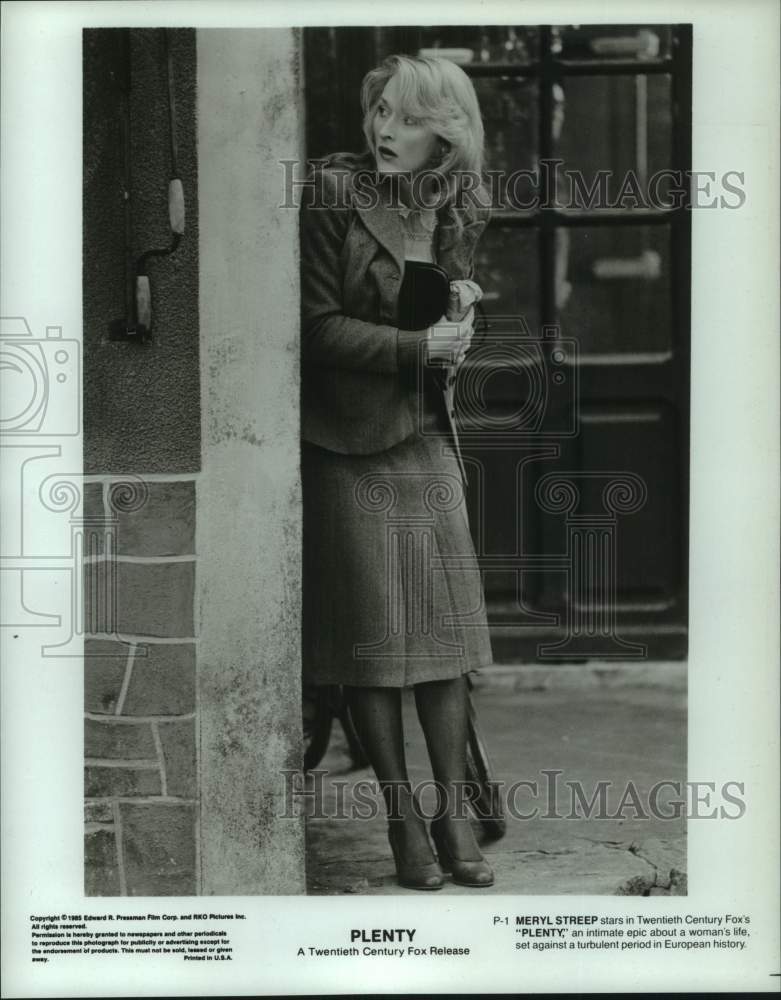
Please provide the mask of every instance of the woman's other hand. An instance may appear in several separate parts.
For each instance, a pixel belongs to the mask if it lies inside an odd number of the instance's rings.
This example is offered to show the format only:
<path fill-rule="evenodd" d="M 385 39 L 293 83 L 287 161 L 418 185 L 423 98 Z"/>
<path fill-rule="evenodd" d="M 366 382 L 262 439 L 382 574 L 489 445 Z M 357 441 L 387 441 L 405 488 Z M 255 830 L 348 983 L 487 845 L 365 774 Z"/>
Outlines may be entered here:
<path fill-rule="evenodd" d="M 450 292 L 446 316 L 451 320 L 458 320 L 465 315 L 469 307 L 480 301 L 483 296 L 483 291 L 477 283 L 469 279 L 457 279 L 450 282 Z"/>
<path fill-rule="evenodd" d="M 448 319 L 444 316 L 435 324 L 427 329 L 427 356 L 429 361 L 441 364 L 452 365 L 460 363 L 469 347 L 473 334 L 474 308 L 470 307 L 462 319 L 456 321 Z"/>

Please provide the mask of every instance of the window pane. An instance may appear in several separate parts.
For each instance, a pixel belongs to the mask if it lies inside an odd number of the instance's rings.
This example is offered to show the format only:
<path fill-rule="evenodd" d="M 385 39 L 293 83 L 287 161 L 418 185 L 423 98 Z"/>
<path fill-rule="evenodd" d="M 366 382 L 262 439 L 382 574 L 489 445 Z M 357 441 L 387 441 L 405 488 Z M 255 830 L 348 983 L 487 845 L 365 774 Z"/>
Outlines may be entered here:
<path fill-rule="evenodd" d="M 559 229 L 557 245 L 565 247 L 568 262 L 566 268 L 567 295 L 560 311 L 560 322 L 563 335 L 578 340 L 580 354 L 653 353 L 670 351 L 672 346 L 672 308 L 670 270 L 670 230 L 668 226 L 606 227 Z"/>
<path fill-rule="evenodd" d="M 601 59 L 631 59 L 644 60 L 670 56 L 670 27 L 661 25 L 632 25 L 581 25 L 557 26 L 552 29 L 552 52 L 562 58 L 576 60 Z"/>
<path fill-rule="evenodd" d="M 473 80 L 479 101 L 485 129 L 485 170 L 497 172 L 491 180 L 492 203 L 497 207 L 508 202 L 506 195 L 508 184 L 512 183 L 512 196 L 509 205 L 530 205 L 535 188 L 532 173 L 537 164 L 538 110 L 538 84 L 532 79 L 500 77 L 496 78 L 477 78 Z M 529 176 L 517 175 L 514 182 L 507 180 L 516 171 L 530 171 Z"/>
<path fill-rule="evenodd" d="M 536 59 L 538 50 L 537 28 L 525 26 L 485 26 L 467 25 L 463 26 L 445 26 L 427 27 L 420 30 L 421 54 L 433 54 L 429 49 L 450 49 L 449 57 L 462 64 L 473 63 L 511 63 L 526 64 Z"/>
<path fill-rule="evenodd" d="M 555 145 L 555 155 L 564 161 L 563 169 L 580 175 L 582 190 L 594 187 L 600 171 L 610 171 L 605 187 L 609 204 L 624 199 L 620 207 L 653 207 L 659 198 L 650 182 L 654 174 L 670 167 L 672 152 L 671 78 L 665 74 L 649 76 L 598 76 L 565 79 L 557 94 L 563 119 Z M 572 179 L 559 192 L 559 201 L 574 208 L 590 207 L 582 203 L 584 196 L 572 203 L 573 183 Z"/>
<path fill-rule="evenodd" d="M 492 223 L 485 232 L 477 248 L 475 259 L 475 278 L 485 293 L 481 303 L 488 318 L 500 316 L 526 320 L 531 332 L 537 333 L 539 325 L 539 271 L 538 240 L 536 230 L 505 227 Z"/>

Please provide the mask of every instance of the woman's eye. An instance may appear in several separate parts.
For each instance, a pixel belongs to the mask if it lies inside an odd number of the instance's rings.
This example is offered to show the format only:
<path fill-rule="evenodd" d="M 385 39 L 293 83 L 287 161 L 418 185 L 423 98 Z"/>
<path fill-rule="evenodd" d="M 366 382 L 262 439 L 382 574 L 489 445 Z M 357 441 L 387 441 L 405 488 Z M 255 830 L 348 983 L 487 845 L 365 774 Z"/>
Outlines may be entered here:
<path fill-rule="evenodd" d="M 414 126 L 419 124 L 418 119 L 411 116 L 405 116 L 404 120 L 404 124 L 410 126 Z"/>

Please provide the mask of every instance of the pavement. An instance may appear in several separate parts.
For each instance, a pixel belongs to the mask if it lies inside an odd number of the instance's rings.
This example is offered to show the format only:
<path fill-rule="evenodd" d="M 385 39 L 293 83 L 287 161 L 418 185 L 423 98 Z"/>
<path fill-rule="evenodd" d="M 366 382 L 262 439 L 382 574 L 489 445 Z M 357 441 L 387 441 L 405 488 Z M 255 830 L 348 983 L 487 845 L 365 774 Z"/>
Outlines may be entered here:
<path fill-rule="evenodd" d="M 471 695 L 505 805 L 506 833 L 501 839 L 488 839 L 477 820 L 473 820 L 478 843 L 495 871 L 495 884 L 488 889 L 473 889 L 448 882 L 438 894 L 581 895 L 686 895 L 686 811 L 674 806 L 686 782 L 686 719 L 685 664 L 664 665 L 656 674 L 647 662 L 643 668 L 585 664 L 560 667 L 500 668 L 481 678 Z M 385 815 L 371 769 L 353 767 L 339 723 L 335 722 L 329 750 L 319 769 L 325 772 L 310 779 L 311 799 L 307 807 L 307 879 L 309 895 L 404 894 L 415 891 L 398 886 L 386 834 Z M 413 783 L 431 780 L 425 747 L 410 692 L 405 692 L 405 725 L 408 765 Z M 433 812 L 433 787 L 422 791 L 423 807 Z M 679 783 L 679 791 L 667 784 L 652 791 L 661 782 Z"/>

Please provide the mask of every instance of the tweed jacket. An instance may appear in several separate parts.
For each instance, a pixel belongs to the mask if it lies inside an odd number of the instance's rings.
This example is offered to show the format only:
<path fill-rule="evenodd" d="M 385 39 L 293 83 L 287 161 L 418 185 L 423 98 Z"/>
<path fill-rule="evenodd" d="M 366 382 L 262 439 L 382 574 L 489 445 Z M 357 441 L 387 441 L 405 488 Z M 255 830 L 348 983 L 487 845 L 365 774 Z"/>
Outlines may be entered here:
<path fill-rule="evenodd" d="M 419 379 L 415 376 L 420 344 L 426 331 L 401 331 L 396 324 L 397 299 L 404 274 L 404 240 L 398 211 L 391 205 L 387 187 L 372 171 L 372 159 L 368 156 L 339 159 L 315 169 L 303 194 L 300 218 L 301 252 L 301 281 L 302 439 L 342 454 L 370 454 L 386 450 L 406 439 L 416 430 L 420 403 Z M 488 221 L 488 209 L 478 201 L 440 208 L 434 246 L 436 261 L 452 279 L 472 278 L 474 248 Z M 455 378 L 451 377 L 442 391 L 455 440 L 453 398 Z M 461 216 L 462 228 L 456 224 L 455 213 Z"/>

